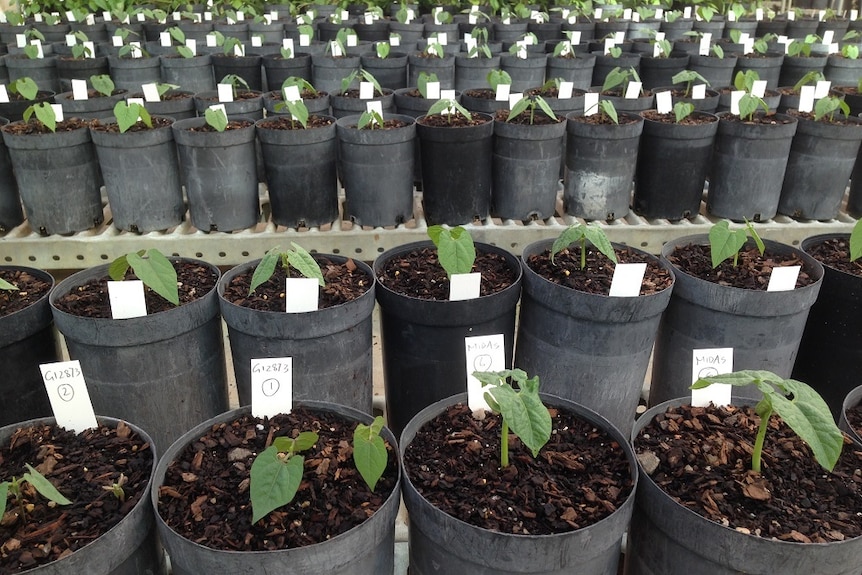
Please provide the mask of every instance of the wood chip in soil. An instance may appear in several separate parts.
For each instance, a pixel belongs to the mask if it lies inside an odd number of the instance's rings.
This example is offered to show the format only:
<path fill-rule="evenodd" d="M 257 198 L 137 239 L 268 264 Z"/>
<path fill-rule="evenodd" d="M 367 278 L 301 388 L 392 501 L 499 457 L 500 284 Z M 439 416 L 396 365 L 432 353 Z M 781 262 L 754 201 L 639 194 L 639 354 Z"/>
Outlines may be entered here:
<path fill-rule="evenodd" d="M 762 257 L 754 245 L 745 247 L 740 251 L 737 265 L 733 266 L 733 258 L 729 258 L 721 263 L 717 268 L 712 268 L 710 246 L 691 244 L 677 247 L 668 257 L 669 261 L 685 273 L 719 285 L 745 289 L 766 291 L 773 267 L 802 265 L 795 288 L 799 288 L 812 284 L 815 280 L 810 277 L 811 270 L 807 268 L 804 261 L 795 253 L 781 254 L 774 254 L 767 248 Z"/>
<path fill-rule="evenodd" d="M 750 471 L 752 450 L 760 420 L 751 407 L 701 407 L 681 406 L 659 415 L 642 430 L 635 442 L 638 457 L 650 452 L 659 459 L 658 467 L 650 475 L 654 482 L 683 506 L 721 525 L 758 536 L 792 542 L 830 543 L 862 535 L 862 454 L 846 437 L 843 453 L 831 474 L 816 463 L 808 446 L 776 416 L 771 417 L 764 445 L 761 475 Z"/>
<path fill-rule="evenodd" d="M 427 115 L 421 117 L 419 122 L 427 126 L 434 127 L 456 128 L 482 125 L 492 120 L 476 113 L 473 113 L 470 120 L 459 113 L 443 115 L 439 114 Z"/>
<path fill-rule="evenodd" d="M 558 115 L 553 119 L 548 116 L 544 111 L 537 107 L 531 118 L 530 110 L 526 110 L 510 120 L 509 117 L 511 111 L 507 109 L 495 111 L 494 117 L 496 121 L 505 122 L 522 125 L 552 125 L 565 121 L 565 117 Z"/>
<path fill-rule="evenodd" d="M 107 275 L 101 278 L 94 279 L 75 287 L 68 293 L 57 298 L 54 305 L 64 312 L 81 317 L 100 318 L 112 318 L 107 286 L 110 279 Z M 177 275 L 180 305 L 193 301 L 209 293 L 216 285 L 219 277 L 217 271 L 209 266 L 189 261 L 179 261 L 172 259 Z M 148 314 L 152 314 L 175 308 L 175 306 L 145 286 L 145 301 Z M 137 279 L 130 268 L 124 279 Z"/>
<path fill-rule="evenodd" d="M 849 238 L 845 237 L 833 238 L 812 245 L 805 251 L 824 265 L 845 273 L 858 276 L 862 276 L 862 258 L 850 262 L 850 251 Z"/>
<path fill-rule="evenodd" d="M 285 115 L 281 115 L 270 118 L 259 124 L 259 127 L 264 129 L 279 130 L 310 129 L 330 126 L 333 122 L 332 118 L 316 115 L 309 115 L 305 129 L 299 121 L 295 121 L 290 117 Z"/>
<path fill-rule="evenodd" d="M 358 298 L 369 290 L 373 284 L 373 277 L 368 274 L 351 259 L 343 263 L 336 263 L 324 256 L 317 255 L 313 256 L 320 266 L 326 286 L 319 289 L 318 310 L 343 304 Z M 249 294 L 254 268 L 236 276 L 225 286 L 224 299 L 240 306 L 263 311 L 284 312 L 286 308 L 285 297 L 286 278 L 288 277 L 283 266 L 278 265 L 271 278 L 256 288 L 253 294 Z M 289 277 L 294 278 L 303 277 L 296 268 L 290 267 Z"/>
<path fill-rule="evenodd" d="M 472 525 L 504 533 L 537 535 L 568 532 L 588 526 L 608 516 L 622 505 L 632 490 L 631 470 L 622 447 L 603 431 L 564 410 L 551 407 L 552 437 L 536 457 L 512 434 L 509 438 L 510 466 L 500 469 L 500 416 L 488 413 L 483 422 L 474 418 L 468 406 L 457 404 L 423 425 L 407 448 L 404 457 L 405 472 L 419 493 L 437 508 Z"/>
<path fill-rule="evenodd" d="M 33 304 L 50 291 L 52 284 L 23 270 L 0 270 L 0 277 L 18 288 L 17 290 L 0 290 L 0 317 L 19 311 Z"/>
<path fill-rule="evenodd" d="M 614 274 L 615 264 L 593 247 L 587 245 L 586 265 L 582 271 L 580 260 L 581 250 L 580 246 L 571 246 L 556 254 L 552 263 L 550 259 L 550 249 L 531 256 L 527 259 L 527 265 L 538 274 L 548 280 L 565 287 L 587 293 L 602 295 L 608 295 Z M 647 263 L 647 268 L 641 288 L 640 295 L 650 295 L 659 292 L 673 285 L 673 278 L 668 270 L 660 266 L 656 258 L 625 249 L 615 249 L 615 253 L 620 263 Z"/>
<path fill-rule="evenodd" d="M 378 281 L 393 291 L 411 297 L 429 300 L 445 301 L 449 299 L 449 280 L 448 275 L 439 262 L 436 248 L 424 247 L 404 253 L 385 262 L 378 273 Z M 517 279 L 517 269 L 513 269 L 505 257 L 497 253 L 485 252 L 478 249 L 472 272 L 481 272 L 480 296 L 485 296 L 502 291 L 512 285 Z"/>
<path fill-rule="evenodd" d="M 27 122 L 15 122 L 4 126 L 0 129 L 10 134 L 17 135 L 50 134 L 51 131 L 37 119 L 33 118 Z M 89 128 L 93 120 L 85 120 L 77 118 L 70 118 L 61 122 L 57 122 L 55 127 L 57 132 L 69 132 L 81 129 Z"/>
<path fill-rule="evenodd" d="M 390 445 L 388 465 L 374 492 L 370 491 L 355 468 L 352 458 L 352 437 L 357 424 L 331 412 L 313 411 L 300 407 L 288 414 L 262 420 L 246 414 L 229 423 L 215 425 L 202 436 L 188 445 L 168 467 L 163 484 L 159 490 L 159 514 L 172 529 L 190 540 L 207 547 L 232 551 L 258 551 L 294 548 L 323 542 L 349 530 L 365 521 L 384 504 L 397 483 L 397 458 Z M 318 442 L 303 454 L 305 458 L 303 479 L 293 502 L 275 510 L 253 525 L 249 494 L 249 471 L 256 456 L 280 436 L 296 437 L 301 431 L 316 431 L 319 436 Z"/>
<path fill-rule="evenodd" d="M 0 452 L 0 481 L 7 481 L 26 472 L 25 464 L 31 465 L 41 473 L 66 497 L 72 501 L 72 505 L 58 505 L 51 503 L 25 482 L 22 487 L 25 508 L 32 504 L 25 521 L 21 517 L 19 508 L 10 492 L 6 511 L 0 525 L 0 575 L 6 575 L 31 569 L 66 556 L 86 545 L 109 530 L 131 511 L 140 498 L 148 496 L 148 484 L 154 463 L 150 446 L 122 421 L 116 429 L 103 426 L 76 434 L 52 425 L 39 425 L 17 430 Z M 106 488 L 123 481 L 123 501 Z"/>

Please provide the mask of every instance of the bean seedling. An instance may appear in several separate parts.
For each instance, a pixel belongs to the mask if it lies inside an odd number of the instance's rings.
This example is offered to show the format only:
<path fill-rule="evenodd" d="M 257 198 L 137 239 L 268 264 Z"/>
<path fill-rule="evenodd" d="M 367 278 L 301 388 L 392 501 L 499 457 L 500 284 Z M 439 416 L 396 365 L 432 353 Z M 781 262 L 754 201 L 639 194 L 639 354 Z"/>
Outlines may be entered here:
<path fill-rule="evenodd" d="M 552 245 L 550 255 L 550 260 L 553 265 L 554 261 L 554 256 L 574 243 L 580 243 L 581 265 L 582 271 L 586 266 L 586 242 L 588 241 L 597 249 L 609 259 L 615 263 L 618 261 L 613 248 L 603 229 L 594 223 L 587 225 L 578 222 L 563 231 L 561 235 L 556 239 Z"/>
<path fill-rule="evenodd" d="M 255 289 L 270 279 L 275 271 L 279 261 L 286 270 L 292 266 L 298 270 L 304 277 L 317 279 L 321 288 L 326 284 L 319 266 L 312 256 L 303 248 L 295 242 L 290 242 L 293 249 L 282 251 L 279 246 L 269 250 L 260 261 L 254 271 L 250 286 L 249 295 L 253 294 Z"/>
<path fill-rule="evenodd" d="M 471 273 L 476 256 L 475 246 L 471 236 L 464 228 L 459 226 L 451 229 L 445 228 L 439 225 L 429 226 L 427 233 L 437 249 L 438 259 L 441 265 L 450 277 L 454 274 Z"/>
<path fill-rule="evenodd" d="M 299 453 L 310 449 L 318 440 L 318 433 L 305 431 L 300 433 L 296 438 L 282 437 L 275 438 L 272 444 L 263 451 L 254 459 L 250 471 L 249 491 L 253 514 L 252 523 L 255 523 L 275 509 L 292 502 L 301 483 L 304 469 L 304 456 Z"/>
<path fill-rule="evenodd" d="M 176 271 L 170 261 L 157 249 L 153 248 L 145 251 L 132 252 L 119 257 L 112 262 L 108 269 L 109 277 L 115 281 L 122 281 L 130 267 L 133 271 L 136 277 L 141 280 L 144 284 L 166 300 L 175 305 L 179 305 L 179 297 Z"/>
<path fill-rule="evenodd" d="M 48 500 L 60 505 L 70 505 L 72 502 L 60 493 L 45 477 L 29 464 L 24 464 L 27 470 L 20 479 L 14 477 L 9 481 L 0 482 L 0 518 L 4 515 L 6 510 L 8 494 L 11 492 L 20 510 L 21 517 L 26 516 L 26 509 L 24 505 L 24 500 L 21 489 L 24 482 L 28 483 L 39 493 Z"/>
<path fill-rule="evenodd" d="M 717 267 L 726 259 L 733 257 L 733 266 L 736 267 L 738 263 L 739 250 L 744 246 L 749 236 L 754 240 L 760 254 L 763 255 L 765 248 L 764 244 L 751 223 L 746 220 L 746 226 L 732 231 L 727 220 L 722 220 L 710 227 L 709 236 L 711 259 L 713 268 Z"/>

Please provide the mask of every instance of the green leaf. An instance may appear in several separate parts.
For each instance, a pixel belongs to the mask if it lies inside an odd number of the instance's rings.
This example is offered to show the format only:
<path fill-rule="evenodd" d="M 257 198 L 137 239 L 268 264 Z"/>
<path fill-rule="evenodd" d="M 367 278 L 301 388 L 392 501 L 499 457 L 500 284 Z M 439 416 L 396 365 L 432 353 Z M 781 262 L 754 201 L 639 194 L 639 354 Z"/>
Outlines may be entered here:
<path fill-rule="evenodd" d="M 0 278 L 0 290 L 13 291 L 18 291 L 19 289 L 18 287 L 2 278 Z M 2 514 L 0 514 L 0 517 L 2 517 Z"/>
<path fill-rule="evenodd" d="M 135 125 L 139 117 L 139 110 L 141 107 L 137 104 L 129 104 L 124 101 L 119 101 L 114 107 L 113 112 L 121 133 L 125 133 L 130 128 Z"/>
<path fill-rule="evenodd" d="M 322 273 L 318 264 L 311 254 L 295 242 L 291 242 L 293 250 L 288 252 L 288 260 L 289 264 L 298 270 L 304 277 L 317 279 L 320 286 L 324 288 L 325 282 Z"/>
<path fill-rule="evenodd" d="M 745 229 L 749 237 L 753 239 L 758 250 L 761 256 L 765 253 L 765 246 L 762 240 L 753 225 L 750 221 L 746 220 L 746 224 Z"/>
<path fill-rule="evenodd" d="M 24 77 L 16 80 L 9 85 L 10 92 L 19 94 L 28 100 L 33 100 L 36 98 L 38 91 L 38 87 L 35 81 L 29 77 Z"/>
<path fill-rule="evenodd" d="M 23 474 L 23 478 L 27 481 L 42 495 L 49 500 L 60 505 L 70 505 L 72 502 L 60 493 L 45 477 L 29 464 L 24 464 L 29 472 Z"/>
<path fill-rule="evenodd" d="M 439 262 L 449 276 L 456 274 L 470 273 L 476 256 L 475 247 L 471 236 L 464 228 L 459 226 L 450 230 L 439 226 L 431 226 L 428 231 L 428 235 L 437 248 Z"/>
<path fill-rule="evenodd" d="M 711 257 L 713 268 L 717 267 L 725 260 L 731 257 L 735 257 L 746 241 L 747 235 L 745 229 L 730 230 L 728 220 L 721 220 L 710 228 L 709 235 Z"/>
<path fill-rule="evenodd" d="M 175 305 L 179 305 L 179 301 L 176 270 L 168 259 L 156 249 L 149 249 L 145 258 L 136 253 L 127 254 L 127 259 L 135 274 L 143 283 L 162 297 Z"/>
<path fill-rule="evenodd" d="M 570 226 L 563 231 L 553 243 L 550 252 L 550 260 L 553 265 L 555 255 L 559 253 L 573 244 L 580 241 L 586 237 L 584 228 L 586 227 L 579 222 Z"/>
<path fill-rule="evenodd" d="M 253 514 L 252 522 L 256 523 L 272 511 L 291 502 L 295 496 L 301 483 L 304 469 L 304 456 L 296 455 L 283 459 L 275 445 L 271 445 L 255 458 L 250 471 L 250 481 L 249 490 Z"/>
<path fill-rule="evenodd" d="M 523 97 L 519 100 L 512 106 L 507 118 L 507 122 L 511 121 L 519 115 L 530 107 L 531 102 L 529 97 Z"/>
<path fill-rule="evenodd" d="M 599 105 L 603 113 L 607 115 L 613 122 L 615 124 L 619 124 L 618 114 L 614 105 L 611 100 L 602 100 Z"/>
<path fill-rule="evenodd" d="M 216 109 L 208 108 L 205 112 L 205 117 L 206 123 L 215 129 L 219 132 L 224 132 L 228 123 L 227 117 L 222 109 Z"/>
<path fill-rule="evenodd" d="M 0 518 L 4 515 L 6 510 L 9 485 L 10 485 L 8 481 L 3 481 L 5 482 L 0 482 Z"/>
<path fill-rule="evenodd" d="M 686 118 L 694 111 L 694 107 L 691 103 L 680 101 L 674 105 L 673 110 L 677 124 Z"/>
<path fill-rule="evenodd" d="M 376 51 L 378 58 L 382 59 L 386 59 L 390 53 L 391 48 L 388 42 L 378 42 L 376 45 Z"/>
<path fill-rule="evenodd" d="M 40 122 L 52 132 L 56 132 L 56 117 L 53 107 L 47 102 L 41 102 L 43 103 L 36 104 L 27 109 L 33 111 Z"/>
<path fill-rule="evenodd" d="M 105 74 L 101 75 L 94 75 L 90 77 L 90 81 L 94 88 L 96 90 L 104 96 L 111 96 L 113 93 L 115 88 L 115 84 L 109 75 Z"/>
<path fill-rule="evenodd" d="M 108 271 L 109 276 L 114 281 L 122 281 L 124 278 L 126 273 L 129 268 L 129 264 L 126 255 L 122 255 L 114 260 L 109 266 Z"/>
<path fill-rule="evenodd" d="M 293 120 L 299 122 L 305 129 L 307 125 L 309 114 L 307 107 L 301 100 L 296 100 L 298 101 L 284 102 Z"/>
<path fill-rule="evenodd" d="M 195 55 L 190 48 L 184 45 L 175 47 L 177 52 L 181 57 L 188 59 L 193 58 L 196 56 Z"/>
<path fill-rule="evenodd" d="M 512 432 L 516 434 L 532 453 L 535 458 L 539 451 L 549 440 L 551 433 L 551 418 L 547 409 L 542 403 L 538 395 L 538 376 L 534 378 L 519 382 L 520 390 L 516 392 L 510 385 L 503 385 L 489 388 L 488 392 L 499 406 L 501 415 L 507 423 Z"/>
<path fill-rule="evenodd" d="M 862 219 L 859 219 L 855 225 L 851 233 L 849 242 L 850 244 L 850 261 L 854 261 L 862 255 Z"/>
<path fill-rule="evenodd" d="M 427 99 L 427 84 L 430 82 L 439 82 L 437 75 L 434 73 L 429 74 L 423 70 L 419 75 L 417 82 L 417 87 L 422 97 Z"/>
<path fill-rule="evenodd" d="M 617 263 L 617 258 L 613 248 L 603 229 L 594 223 L 584 226 L 584 234 L 587 240 L 606 257 L 615 263 Z"/>
<path fill-rule="evenodd" d="M 357 469 L 369 488 L 373 491 L 386 468 L 388 461 L 388 456 L 384 440 L 380 435 L 384 422 L 382 416 L 377 416 L 371 425 L 358 424 L 354 432 L 353 445 L 353 458 Z"/>
<path fill-rule="evenodd" d="M 257 287 L 269 280 L 272 276 L 280 258 L 280 252 L 278 248 L 274 248 L 265 254 L 254 270 L 250 285 L 249 296 L 253 293 Z"/>

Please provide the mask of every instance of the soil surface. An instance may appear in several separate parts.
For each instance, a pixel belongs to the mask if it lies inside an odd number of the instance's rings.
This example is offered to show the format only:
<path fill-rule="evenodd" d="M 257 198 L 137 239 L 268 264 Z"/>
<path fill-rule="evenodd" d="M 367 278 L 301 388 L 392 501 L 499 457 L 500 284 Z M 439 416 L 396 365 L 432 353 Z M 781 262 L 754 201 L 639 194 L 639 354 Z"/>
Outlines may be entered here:
<path fill-rule="evenodd" d="M 802 265 L 795 288 L 800 288 L 809 285 L 815 281 L 810 276 L 805 264 L 799 256 L 793 253 L 782 255 L 771 253 L 768 248 L 762 257 L 755 246 L 746 246 L 739 252 L 738 265 L 733 266 L 733 258 L 729 258 L 721 263 L 716 269 L 712 267 L 709 245 L 690 245 L 677 247 L 668 257 L 669 261 L 687 274 L 721 285 L 746 289 L 766 291 L 773 267 Z"/>
<path fill-rule="evenodd" d="M 34 117 L 27 122 L 15 122 L 4 126 L 0 129 L 10 134 L 19 135 L 48 134 L 52 133 L 47 127 Z M 85 120 L 77 118 L 70 118 L 56 124 L 56 132 L 70 132 L 75 130 L 88 128 L 94 120 Z"/>
<path fill-rule="evenodd" d="M 758 112 L 751 118 L 742 119 L 741 117 L 729 113 L 721 116 L 721 121 L 735 122 L 749 124 L 772 125 L 782 125 L 791 123 L 796 120 L 789 117 L 778 117 L 774 114 L 765 114 Z"/>
<path fill-rule="evenodd" d="M 641 116 L 652 121 L 664 123 L 684 125 L 700 125 L 709 124 L 718 121 L 718 118 L 712 115 L 706 115 L 693 113 L 677 123 L 675 114 L 671 112 L 665 114 L 661 114 L 654 110 L 641 112 Z"/>
<path fill-rule="evenodd" d="M 573 120 L 583 123 L 597 125 L 601 124 L 612 125 L 617 125 L 608 115 L 601 111 L 590 115 L 577 115 L 572 117 Z M 618 125 L 623 125 L 638 122 L 638 117 L 633 115 L 633 116 L 624 115 L 618 112 Z"/>
<path fill-rule="evenodd" d="M 18 290 L 0 290 L 0 316 L 6 316 L 32 305 L 50 291 L 52 284 L 23 270 L 1 270 L 0 277 L 18 288 Z"/>
<path fill-rule="evenodd" d="M 7 446 L 0 449 L 0 480 L 8 481 L 26 472 L 25 463 L 35 467 L 66 497 L 72 501 L 72 505 L 56 505 L 37 493 L 27 482 L 22 484 L 23 503 L 28 517 L 22 520 L 20 509 L 11 493 L 0 527 L 0 574 L 18 573 L 66 556 L 79 549 L 109 530 L 131 511 L 141 497 L 146 497 L 148 484 L 154 463 L 150 447 L 122 421 L 115 430 L 103 427 L 87 430 L 78 435 L 55 426 L 43 425 L 16 430 Z M 114 494 L 109 487 L 122 481 L 123 502 Z"/>
<path fill-rule="evenodd" d="M 862 276 L 862 258 L 850 262 L 850 253 L 849 238 L 833 238 L 811 246 L 807 251 L 809 254 L 823 264 L 845 273 Z"/>
<path fill-rule="evenodd" d="M 495 100 L 496 98 L 496 91 L 486 88 L 480 88 L 478 89 L 470 89 L 465 91 L 464 94 L 470 97 L 478 99 Z"/>
<path fill-rule="evenodd" d="M 365 129 L 370 129 L 379 130 L 377 129 L 387 130 L 401 128 L 405 127 L 409 125 L 405 122 L 397 119 L 384 119 L 383 124 L 372 128 L 362 128 Z M 347 127 L 350 127 L 348 128 L 359 129 L 357 124 L 353 124 Z"/>
<path fill-rule="evenodd" d="M 325 127 L 330 125 L 334 122 L 331 118 L 315 115 L 309 115 L 306 128 L 303 128 L 300 123 L 285 115 L 286 116 L 276 116 L 261 122 L 258 126 L 263 129 L 280 130 L 309 129 Z"/>
<path fill-rule="evenodd" d="M 357 88 L 353 89 L 350 89 L 346 91 L 342 92 L 337 95 L 342 97 L 356 99 L 360 99 L 360 90 Z M 373 93 L 375 98 L 383 98 L 386 94 L 375 89 Z"/>
<path fill-rule="evenodd" d="M 316 412 L 296 407 L 291 414 L 262 420 L 246 415 L 230 423 L 217 425 L 187 447 L 168 467 L 163 485 L 159 489 L 159 513 L 171 528 L 192 541 L 211 548 L 235 551 L 260 551 L 293 548 L 322 542 L 345 532 L 366 520 L 383 505 L 397 482 L 397 458 L 390 444 L 388 465 L 374 492 L 370 491 L 355 468 L 352 457 L 352 439 L 356 423 L 330 412 Z M 294 500 L 270 513 L 256 524 L 252 524 L 252 510 L 248 493 L 250 469 L 255 457 L 279 436 L 296 437 L 301 431 L 316 431 L 320 438 L 311 449 L 304 451 L 304 476 Z"/>
<path fill-rule="evenodd" d="M 152 127 L 146 126 L 142 121 L 138 121 L 127 130 L 127 132 L 140 132 L 169 127 L 173 121 L 165 117 L 153 116 L 151 119 Z M 91 127 L 96 131 L 120 134 L 119 126 L 116 122 L 110 123 L 102 123 L 96 119 Z"/>
<path fill-rule="evenodd" d="M 225 129 L 225 131 L 239 130 L 253 125 L 253 122 L 246 120 L 229 120 Z M 208 124 L 204 124 L 200 126 L 184 128 L 191 132 L 198 132 L 217 133 L 216 129 Z"/>
<path fill-rule="evenodd" d="M 94 89 L 88 89 L 87 92 L 88 99 L 96 99 L 108 97 L 112 96 L 126 93 L 126 89 L 117 89 L 113 91 L 109 96 L 107 96 L 98 91 Z M 73 94 L 67 94 L 62 97 L 66 100 L 73 100 L 75 99 Z"/>
<path fill-rule="evenodd" d="M 225 299 L 240 306 L 258 310 L 280 312 L 285 312 L 285 281 L 287 277 L 296 278 L 304 277 L 292 266 L 288 277 L 283 266 L 278 265 L 271 278 L 256 288 L 255 292 L 249 296 L 249 290 L 254 272 L 254 268 L 236 276 L 225 286 L 224 295 Z M 342 264 L 335 263 L 325 257 L 317 256 L 316 260 L 321 268 L 326 286 L 320 289 L 318 310 L 342 304 L 356 299 L 368 291 L 373 283 L 373 278 L 367 274 L 351 259 Z"/>
<path fill-rule="evenodd" d="M 262 96 L 262 92 L 251 90 L 237 90 L 234 94 L 234 100 L 253 100 Z M 213 96 L 202 98 L 203 100 L 210 101 L 218 102 L 219 100 L 218 94 Z"/>
<path fill-rule="evenodd" d="M 95 318 L 112 318 L 107 283 L 110 279 L 107 275 L 76 287 L 70 292 L 58 298 L 54 304 L 57 308 L 72 315 Z M 210 267 L 198 263 L 172 260 L 177 274 L 180 305 L 193 301 L 205 295 L 214 288 L 218 280 L 217 272 Z M 172 309 L 177 307 L 145 286 L 145 301 L 148 315 Z M 137 279 L 130 267 L 124 279 Z"/>
<path fill-rule="evenodd" d="M 458 403 L 422 426 L 407 448 L 404 457 L 405 470 L 418 492 L 437 508 L 472 525 L 499 532 L 528 535 L 536 535 L 569 532 L 593 524 L 613 513 L 626 499 L 632 490 L 630 468 L 622 448 L 602 430 L 563 410 L 551 408 L 552 437 L 535 458 L 515 435 L 508 436 L 510 466 L 499 468 L 501 417 L 487 413 L 483 422 L 474 418 L 468 406 Z"/>
<path fill-rule="evenodd" d="M 395 292 L 420 299 L 444 301 L 449 300 L 449 277 L 439 262 L 436 248 L 424 247 L 402 254 L 396 258 L 392 258 L 384 263 L 377 278 L 379 282 Z M 501 291 L 512 285 L 517 280 L 517 269 L 513 269 L 503 255 L 492 253 L 485 253 L 477 250 L 472 272 L 481 272 L 480 296 L 487 296 Z"/>
<path fill-rule="evenodd" d="M 525 91 L 525 95 L 536 96 L 541 96 L 545 98 L 559 98 L 559 89 L 555 86 L 551 86 L 549 87 L 545 87 L 533 88 Z M 572 94 L 572 99 L 584 95 L 587 91 L 575 88 Z"/>
<path fill-rule="evenodd" d="M 586 255 L 586 266 L 582 271 L 580 259 L 582 249 L 578 246 L 572 246 L 555 255 L 553 264 L 550 259 L 550 250 L 530 256 L 526 263 L 533 271 L 552 282 L 565 287 L 587 293 L 605 295 L 609 293 L 616 265 L 600 252 L 589 244 Z M 661 291 L 674 284 L 670 271 L 661 267 L 656 259 L 627 249 L 615 249 L 615 253 L 620 263 L 647 263 L 647 269 L 639 295 L 650 295 Z"/>
<path fill-rule="evenodd" d="M 841 110 L 836 110 L 833 116 L 834 117 L 824 116 L 817 121 L 813 112 L 801 112 L 795 109 L 787 110 L 787 114 L 793 117 L 804 119 L 812 122 L 816 121 L 833 125 L 862 127 L 862 123 L 856 122 L 845 116 Z"/>
<path fill-rule="evenodd" d="M 470 120 L 459 112 L 457 113 L 443 115 L 441 114 L 425 115 L 416 121 L 427 126 L 436 127 L 440 127 L 455 128 L 481 125 L 491 121 L 488 118 L 477 113 L 472 113 Z"/>
<path fill-rule="evenodd" d="M 328 96 L 328 93 L 323 91 L 313 91 L 308 89 L 304 89 L 300 92 L 300 96 L 303 101 L 308 100 L 314 100 Z M 281 90 L 274 90 L 265 95 L 271 99 L 279 101 L 283 100 L 283 94 Z"/>
<path fill-rule="evenodd" d="M 507 122 L 512 124 L 525 125 L 552 125 L 565 121 L 565 117 L 557 115 L 556 118 L 551 118 L 542 110 L 537 106 L 532 116 L 528 109 L 509 120 L 510 110 L 497 110 L 494 115 L 495 120 L 502 122 Z"/>
<path fill-rule="evenodd" d="M 190 99 L 194 97 L 194 93 L 178 90 L 170 90 L 162 95 L 160 99 L 162 101 L 176 101 Z M 143 98 L 144 94 L 142 92 L 138 92 L 131 95 L 132 98 Z"/>
<path fill-rule="evenodd" d="M 751 453 L 760 419 L 751 407 L 740 408 L 735 406 L 700 408 L 681 406 L 658 416 L 641 433 L 634 444 L 642 465 L 658 457 L 658 466 L 650 475 L 657 485 L 687 508 L 713 521 L 742 532 L 783 541 L 828 543 L 862 535 L 862 451 L 855 450 L 846 437 L 844 451 L 832 473 L 828 473 L 816 463 L 808 447 L 777 417 L 771 417 L 763 451 L 761 475 L 750 471 Z"/>

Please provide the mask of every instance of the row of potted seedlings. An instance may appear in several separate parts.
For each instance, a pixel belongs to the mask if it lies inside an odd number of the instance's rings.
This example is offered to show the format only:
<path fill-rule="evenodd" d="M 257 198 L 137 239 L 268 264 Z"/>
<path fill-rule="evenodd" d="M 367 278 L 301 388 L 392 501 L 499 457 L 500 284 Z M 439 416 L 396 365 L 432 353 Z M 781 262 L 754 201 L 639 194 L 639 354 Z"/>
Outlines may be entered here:
<path fill-rule="evenodd" d="M 616 574 L 621 539 L 631 519 L 626 573 L 730 571 L 847 574 L 860 571 L 859 474 L 861 451 L 833 424 L 834 394 L 826 400 L 791 376 L 798 343 L 819 289 L 829 283 L 818 260 L 800 250 L 760 239 L 752 225 L 735 229 L 723 222 L 709 232 L 666 245 L 661 259 L 609 241 L 597 226 L 571 226 L 559 238 L 527 246 L 521 260 L 494 246 L 473 243 L 465 229 L 430 228 L 431 242 L 405 245 L 381 255 L 371 268 L 348 258 L 308 253 L 295 245 L 220 275 L 214 266 L 148 251 L 70 276 L 35 304 L 50 310 L 87 382 L 96 412 L 113 414 L 140 427 L 102 418 L 108 428 L 82 435 L 117 447 L 115 470 L 92 470 L 88 452 L 74 456 L 59 444 L 58 430 L 32 432 L 7 425 L 9 473 L 0 485 L 7 505 L 2 559 L 20 569 L 58 558 L 57 567 L 83 560 L 91 546 L 65 551 L 60 541 L 78 541 L 79 514 L 93 509 L 67 486 L 86 464 L 96 509 L 119 507 L 140 515 L 131 547 L 145 549 L 127 560 L 115 541 L 81 569 L 95 573 L 124 572 L 118 563 L 161 570 L 152 540 L 154 523 L 177 574 L 224 569 L 313 573 L 378 573 L 391 569 L 395 514 L 401 489 L 410 515 L 411 568 L 421 573 L 443 564 L 447 573 L 555 573 L 575 566 L 587 573 Z M 375 298 L 380 305 L 388 422 L 401 441 L 370 413 L 370 316 Z M 107 294 L 107 278 L 145 281 L 146 316 L 116 319 Z M 824 246 L 857 276 L 862 246 L 862 224 L 848 237 L 813 238 L 806 246 Z M 220 340 L 220 316 L 227 322 L 242 408 L 226 413 L 223 353 L 211 340 Z M 694 387 L 731 383 L 735 407 L 691 407 L 685 399 Z M 633 422 L 653 340 L 656 356 L 648 414 Z M 61 370 L 29 386 L 64 396 L 69 375 Z M 38 272 L 3 270 L 5 300 L 24 294 L 15 284 Z M 817 389 L 836 386 L 825 374 L 854 366 L 837 362 L 810 380 Z M 89 328 L 73 331 L 73 308 L 87 308 Z M 294 410 L 282 416 L 285 382 L 293 383 Z M 777 270 L 794 272 L 784 286 L 771 286 Z M 311 305 L 299 294 L 310 283 L 319 297 Z M 514 346 L 516 306 L 521 295 L 518 344 Z M 792 509 L 793 519 L 771 515 L 775 507 Z M 13 412 L 10 422 L 45 413 Z M 345 302 L 351 278 L 356 280 L 354 301 Z M 142 334 L 167 340 L 148 343 L 131 337 Z M 345 335 L 323 332 L 340 322 Z M 201 408 L 195 396 L 218 399 Z M 825 321 L 812 310 L 809 324 Z M 133 467 L 148 460 L 155 471 Z M 675 493 L 679 486 L 705 491 Z M 478 490 L 459 499 L 468 485 Z M 745 506 L 743 518 L 730 511 Z"/>

